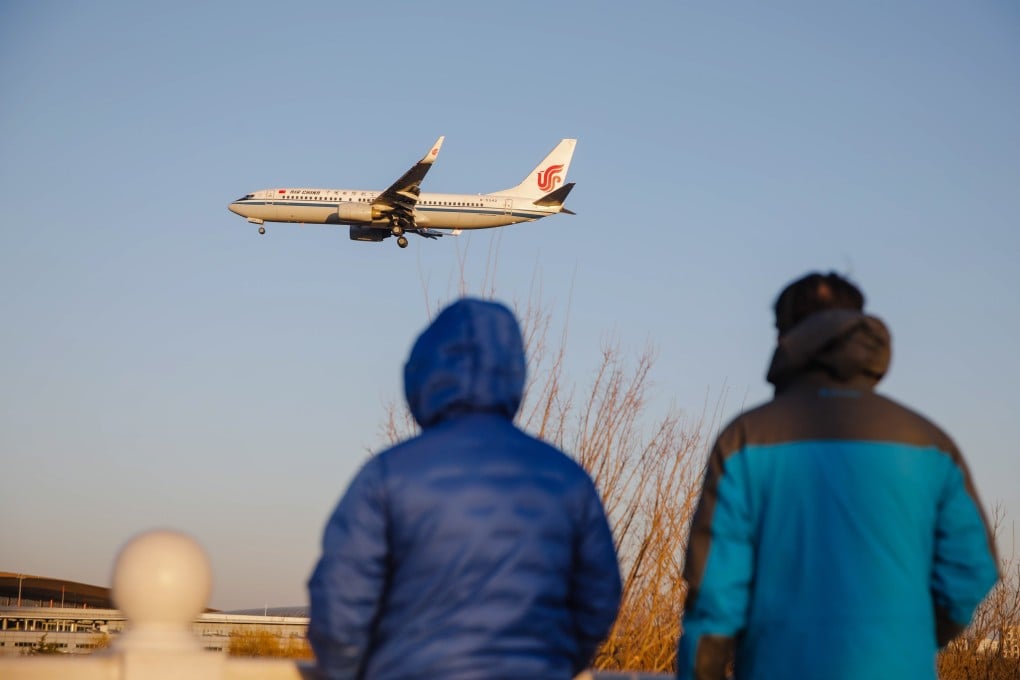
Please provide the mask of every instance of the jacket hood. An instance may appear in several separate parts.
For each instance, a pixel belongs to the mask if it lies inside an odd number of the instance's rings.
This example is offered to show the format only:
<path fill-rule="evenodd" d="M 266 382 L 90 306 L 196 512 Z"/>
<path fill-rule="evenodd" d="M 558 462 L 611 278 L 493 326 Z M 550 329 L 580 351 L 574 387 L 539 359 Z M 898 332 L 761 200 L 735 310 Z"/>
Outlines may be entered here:
<path fill-rule="evenodd" d="M 405 396 L 412 415 L 421 427 L 427 427 L 455 414 L 478 412 L 498 413 L 512 420 L 522 399 L 526 370 L 526 360 L 520 328 L 514 315 L 506 306 L 495 302 L 467 298 L 458 301 L 443 310 L 416 340 L 404 369 Z"/>
<path fill-rule="evenodd" d="M 768 381 L 780 392 L 798 377 L 812 371 L 822 370 L 840 383 L 861 382 L 869 387 L 874 387 L 887 372 L 891 358 L 891 336 L 885 324 L 878 318 L 854 310 L 834 309 L 820 312 L 807 317 L 779 339 L 767 376 Z"/>

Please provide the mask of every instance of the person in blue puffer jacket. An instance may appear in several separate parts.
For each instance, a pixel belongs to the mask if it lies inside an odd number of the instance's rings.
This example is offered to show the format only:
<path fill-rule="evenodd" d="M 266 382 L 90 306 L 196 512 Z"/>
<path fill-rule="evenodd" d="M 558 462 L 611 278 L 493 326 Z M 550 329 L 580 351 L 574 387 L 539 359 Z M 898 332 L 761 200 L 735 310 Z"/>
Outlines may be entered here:
<path fill-rule="evenodd" d="M 621 595 L 619 567 L 610 526 L 592 479 L 574 460 L 552 446 L 524 433 L 512 423 L 524 391 L 526 361 L 520 330 L 514 314 L 500 303 L 464 298 L 447 307 L 417 339 L 404 369 L 405 394 L 411 413 L 422 428 L 421 434 L 372 457 L 354 478 L 325 527 L 321 557 L 308 583 L 312 611 L 308 633 L 321 675 L 331 679 L 363 678 L 375 680 L 422 678 L 452 680 L 512 678 L 569 679 L 588 667 L 615 620 Z"/>
<path fill-rule="evenodd" d="M 883 321 L 863 312 L 864 294 L 838 274 L 812 273 L 788 285 L 774 305 L 779 338 L 767 379 L 776 387 L 774 399 L 737 417 L 719 435 L 709 459 L 699 504 L 693 519 L 684 570 L 688 591 L 678 652 L 678 678 L 704 680 L 725 678 L 732 661 L 738 680 L 936 680 L 936 652 L 969 625 L 973 612 L 999 578 L 994 540 L 963 457 L 949 436 L 925 417 L 874 391 L 890 363 L 891 337 Z"/>

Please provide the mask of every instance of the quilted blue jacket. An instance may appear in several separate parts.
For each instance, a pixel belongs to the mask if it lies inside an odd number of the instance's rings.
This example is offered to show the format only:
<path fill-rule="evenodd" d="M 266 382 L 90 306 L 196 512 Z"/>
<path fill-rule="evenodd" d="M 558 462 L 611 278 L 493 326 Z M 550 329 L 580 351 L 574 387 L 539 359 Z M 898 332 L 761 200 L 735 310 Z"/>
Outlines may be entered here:
<path fill-rule="evenodd" d="M 325 528 L 322 555 L 310 579 L 311 617 L 309 635 L 321 673 L 329 678 L 441 678 L 448 680 L 483 678 L 570 678 L 588 665 L 615 618 L 622 589 L 612 535 L 592 480 L 578 464 L 555 448 L 520 431 L 512 422 L 523 392 L 526 360 L 517 321 L 508 309 L 494 302 L 466 299 L 449 306 L 417 340 L 405 368 L 405 396 L 422 434 L 370 458 L 353 480 Z"/>
<path fill-rule="evenodd" d="M 689 589 L 678 653 L 678 678 L 723 678 L 727 659 L 734 655 L 737 679 L 935 680 L 935 652 L 968 624 L 975 609 L 998 578 L 993 540 L 963 458 L 950 438 L 926 418 L 873 391 L 889 364 L 890 336 L 880 320 L 851 311 L 833 310 L 811 315 L 781 339 L 768 376 L 777 389 L 774 400 L 742 415 L 724 429 L 714 446 L 692 527 L 685 568 Z"/>

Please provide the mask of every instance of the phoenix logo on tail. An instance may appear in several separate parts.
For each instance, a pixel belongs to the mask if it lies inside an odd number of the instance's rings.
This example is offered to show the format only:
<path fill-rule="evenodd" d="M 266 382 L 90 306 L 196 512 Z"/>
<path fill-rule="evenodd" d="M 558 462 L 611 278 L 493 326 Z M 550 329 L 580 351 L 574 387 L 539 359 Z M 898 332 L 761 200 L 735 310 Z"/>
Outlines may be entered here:
<path fill-rule="evenodd" d="M 560 176 L 564 167 L 562 164 L 553 165 L 538 173 L 538 188 L 544 192 L 548 192 L 554 189 L 563 180 Z"/>
<path fill-rule="evenodd" d="M 444 139 L 440 137 L 427 154 L 385 191 L 295 188 L 262 190 L 245 195 L 230 204 L 228 209 L 259 226 L 259 233 L 265 233 L 265 222 L 278 222 L 349 225 L 351 240 L 378 242 L 393 236 L 402 249 L 409 244 L 405 234 L 412 233 L 430 239 L 457 234 L 466 229 L 482 229 L 532 221 L 558 213 L 574 214 L 563 205 L 574 184 L 564 184 L 576 143 L 576 139 L 563 139 L 519 185 L 490 194 L 442 194 L 421 192 L 421 183 L 437 156 Z"/>

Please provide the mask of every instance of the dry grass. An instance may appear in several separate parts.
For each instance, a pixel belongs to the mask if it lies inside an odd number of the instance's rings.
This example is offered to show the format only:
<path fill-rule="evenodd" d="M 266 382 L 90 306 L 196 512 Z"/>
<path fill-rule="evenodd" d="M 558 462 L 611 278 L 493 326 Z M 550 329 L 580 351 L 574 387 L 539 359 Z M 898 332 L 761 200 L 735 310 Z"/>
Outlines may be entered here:
<path fill-rule="evenodd" d="M 266 657 L 296 659 L 313 659 L 313 654 L 308 641 L 304 638 L 294 637 L 283 639 L 267 631 L 260 630 L 231 633 L 228 651 L 229 655 L 243 657 Z"/>
<path fill-rule="evenodd" d="M 938 672 L 940 680 L 1017 680 L 1020 676 L 1020 564 L 1015 553 L 1015 530 L 1011 540 L 1011 555 L 1001 560 L 1003 578 L 979 607 L 970 626 L 962 635 L 938 655 Z M 996 535 L 1000 536 L 1005 519 L 1001 506 L 995 510 L 993 523 Z"/>
<path fill-rule="evenodd" d="M 614 530 L 624 583 L 622 604 L 616 623 L 596 658 L 595 667 L 604 670 L 636 670 L 666 672 L 673 670 L 682 608 L 686 588 L 681 576 L 688 527 L 700 489 L 706 441 L 704 418 L 690 423 L 675 408 L 658 418 L 650 416 L 648 397 L 655 352 L 648 347 L 629 362 L 617 344 L 605 345 L 592 382 L 577 401 L 563 394 L 566 381 L 562 368 L 562 349 L 553 353 L 551 367 L 529 389 L 530 408 L 524 408 L 520 425 L 572 453 L 594 479 Z"/>

